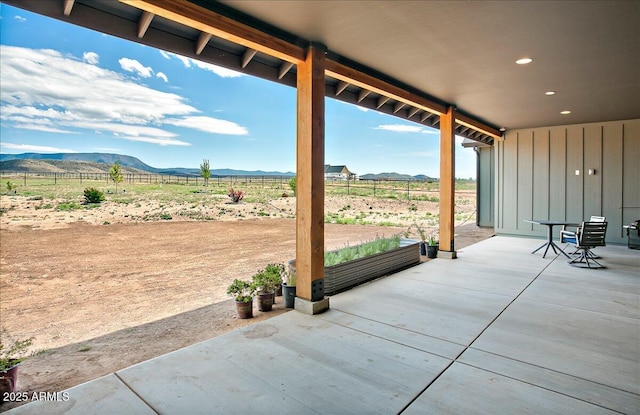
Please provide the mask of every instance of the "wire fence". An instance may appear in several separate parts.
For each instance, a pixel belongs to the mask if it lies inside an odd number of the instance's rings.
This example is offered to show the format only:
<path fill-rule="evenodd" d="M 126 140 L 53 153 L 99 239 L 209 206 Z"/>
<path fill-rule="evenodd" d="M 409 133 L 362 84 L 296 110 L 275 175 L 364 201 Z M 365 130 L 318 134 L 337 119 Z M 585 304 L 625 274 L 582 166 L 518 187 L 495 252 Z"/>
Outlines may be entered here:
<path fill-rule="evenodd" d="M 325 178 L 325 192 L 331 194 L 413 200 L 422 200 L 438 202 L 439 181 L 433 179 L 423 180 L 413 179 L 409 180 L 393 179 L 376 180 Z M 98 186 L 100 182 L 106 185 L 113 184 L 109 173 L 101 172 L 80 173 L 76 172 L 34 172 L 28 173 L 20 172 L 0 171 L 3 183 L 8 180 L 22 186 L 37 185 L 61 185 L 73 182 L 88 186 Z M 278 189 L 284 191 L 291 191 L 290 182 L 293 176 L 277 175 L 230 175 L 228 176 L 212 176 L 208 181 L 209 186 L 241 189 L 248 188 L 259 188 Z M 193 186 L 205 186 L 205 181 L 201 176 L 191 175 L 174 175 L 158 174 L 122 173 L 123 185 L 158 184 Z M 475 190 L 475 181 L 471 185 L 461 183 L 456 191 Z"/>

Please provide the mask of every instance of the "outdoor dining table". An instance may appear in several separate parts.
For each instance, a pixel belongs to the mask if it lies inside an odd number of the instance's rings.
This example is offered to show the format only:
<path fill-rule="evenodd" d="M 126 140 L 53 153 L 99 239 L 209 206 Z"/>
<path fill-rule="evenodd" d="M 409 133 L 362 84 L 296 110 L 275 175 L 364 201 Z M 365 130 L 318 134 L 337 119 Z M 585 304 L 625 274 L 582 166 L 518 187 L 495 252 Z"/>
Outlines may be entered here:
<path fill-rule="evenodd" d="M 553 227 L 558 225 L 559 226 L 568 226 L 577 227 L 581 225 L 579 224 L 565 221 L 553 220 L 524 220 L 524 222 L 547 226 L 547 241 L 542 245 L 533 251 L 532 254 L 536 253 L 538 251 L 544 247 L 546 247 L 543 256 L 544 259 L 550 246 L 557 256 L 559 250 L 565 257 L 570 258 L 560 247 L 553 242 Z"/>

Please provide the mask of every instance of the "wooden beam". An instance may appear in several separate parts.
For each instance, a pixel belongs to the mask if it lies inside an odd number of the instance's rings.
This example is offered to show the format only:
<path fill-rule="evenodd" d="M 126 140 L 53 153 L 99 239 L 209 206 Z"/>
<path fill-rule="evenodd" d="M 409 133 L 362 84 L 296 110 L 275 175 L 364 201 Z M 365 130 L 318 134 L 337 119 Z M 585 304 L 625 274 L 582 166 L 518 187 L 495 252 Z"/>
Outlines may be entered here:
<path fill-rule="evenodd" d="M 211 34 L 205 32 L 201 32 L 197 41 L 196 50 L 196 55 L 200 55 L 208 43 L 212 36 Z"/>
<path fill-rule="evenodd" d="M 70 16 L 72 9 L 74 5 L 75 0 L 64 0 L 63 14 L 66 16 Z"/>
<path fill-rule="evenodd" d="M 241 67 L 244 68 L 246 67 L 256 54 L 257 52 L 256 50 L 248 48 L 243 55 L 242 60 Z"/>
<path fill-rule="evenodd" d="M 390 100 L 390 98 L 385 96 L 382 96 L 378 99 L 376 107 L 378 109 L 382 107 L 386 102 Z"/>
<path fill-rule="evenodd" d="M 335 95 L 337 96 L 341 93 L 347 88 L 349 84 L 348 83 L 343 81 L 339 81 L 336 87 L 336 90 Z"/>
<path fill-rule="evenodd" d="M 210 34 L 215 36 L 244 46 L 295 64 L 305 59 L 305 52 L 303 48 L 278 38 L 266 34 L 254 28 L 187 1 L 163 0 L 118 0 L 131 6 Z"/>
<path fill-rule="evenodd" d="M 316 47 L 310 47 L 305 61 L 298 64 L 297 71 L 297 155 L 296 224 L 296 252 L 297 296 L 304 300 L 314 302 L 324 299 L 324 159 L 325 109 L 324 105 L 325 95 L 325 80 L 324 73 L 325 49 Z"/>
<path fill-rule="evenodd" d="M 359 103 L 363 101 L 371 92 L 371 91 L 365 89 L 361 89 L 358 95 L 357 102 Z"/>
<path fill-rule="evenodd" d="M 138 31 L 137 35 L 140 39 L 144 37 L 145 34 L 148 29 L 150 24 L 154 17 L 154 14 L 145 11 L 142 15 L 138 25 Z"/>
<path fill-rule="evenodd" d="M 394 105 L 393 112 L 395 114 L 401 110 L 406 104 L 402 102 L 398 102 Z"/>
<path fill-rule="evenodd" d="M 294 65 L 293 63 L 284 61 L 279 70 L 278 77 L 278 79 L 282 79 L 291 69 Z"/>
<path fill-rule="evenodd" d="M 417 114 L 417 113 L 421 111 L 419 108 L 413 108 L 409 111 L 408 115 L 408 118 L 410 118 Z"/>
<path fill-rule="evenodd" d="M 454 238 L 455 183 L 455 126 L 454 115 L 455 111 L 453 107 L 449 107 L 446 114 L 440 115 L 440 181 L 439 234 L 439 250 L 448 252 L 455 253 Z"/>
<path fill-rule="evenodd" d="M 499 130 L 491 127 L 479 121 L 469 117 L 462 114 L 456 113 L 455 122 L 461 125 L 463 125 L 477 131 L 479 131 L 496 139 L 501 139 L 502 134 Z"/>
<path fill-rule="evenodd" d="M 331 77 L 371 91 L 390 98 L 435 114 L 440 115 L 446 111 L 446 107 L 439 103 L 416 95 L 409 92 L 404 89 L 397 87 L 379 79 L 332 60 L 327 60 L 326 69 L 326 74 Z"/>
<path fill-rule="evenodd" d="M 426 112 L 421 116 L 420 121 L 420 122 L 424 122 L 430 118 L 434 116 L 434 114 L 427 112 Z"/>

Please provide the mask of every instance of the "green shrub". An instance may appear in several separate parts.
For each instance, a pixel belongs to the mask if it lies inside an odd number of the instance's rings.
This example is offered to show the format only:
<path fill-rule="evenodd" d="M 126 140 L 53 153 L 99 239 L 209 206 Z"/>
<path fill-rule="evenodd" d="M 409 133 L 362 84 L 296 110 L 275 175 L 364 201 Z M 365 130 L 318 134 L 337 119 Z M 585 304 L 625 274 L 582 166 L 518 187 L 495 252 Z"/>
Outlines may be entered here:
<path fill-rule="evenodd" d="M 296 192 L 297 184 L 297 180 L 295 176 L 289 180 L 289 186 L 294 194 L 295 196 Z"/>
<path fill-rule="evenodd" d="M 105 196 L 103 192 L 95 188 L 91 187 L 92 188 L 85 188 L 84 191 L 84 201 L 86 204 L 99 203 L 104 200 L 105 200 Z"/>

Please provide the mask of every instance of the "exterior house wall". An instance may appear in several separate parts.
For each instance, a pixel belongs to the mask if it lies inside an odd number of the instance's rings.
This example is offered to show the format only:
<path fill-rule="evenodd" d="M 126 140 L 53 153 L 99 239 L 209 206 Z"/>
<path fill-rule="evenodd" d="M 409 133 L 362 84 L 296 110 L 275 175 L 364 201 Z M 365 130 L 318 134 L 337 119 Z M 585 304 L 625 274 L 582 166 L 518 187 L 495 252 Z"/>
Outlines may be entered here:
<path fill-rule="evenodd" d="M 487 227 L 494 227 L 495 207 L 494 201 L 495 197 L 495 182 L 494 167 L 496 147 L 482 147 L 478 148 L 478 156 L 477 187 L 477 222 L 478 226 Z"/>
<path fill-rule="evenodd" d="M 503 140 L 497 141 L 493 149 L 495 184 L 495 233 L 534 236 L 546 236 L 546 227 L 523 222 L 526 219 L 545 219 L 581 222 L 593 215 L 605 216 L 608 222 L 607 243 L 626 243 L 626 235 L 622 226 L 640 218 L 640 119 L 632 120 L 524 129 L 508 131 Z M 479 218 L 481 222 L 487 210 L 483 203 L 479 203 Z M 481 157 L 480 179 L 488 161 Z M 589 169 L 594 169 L 596 174 L 588 175 Z M 484 198 L 487 194 L 483 192 L 479 195 Z M 559 234 L 559 226 L 553 229 Z"/>

